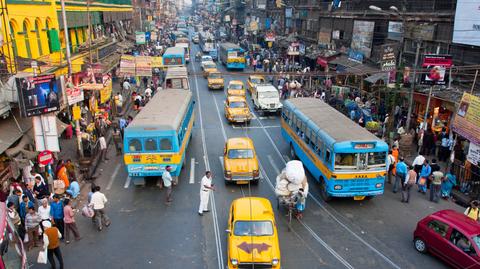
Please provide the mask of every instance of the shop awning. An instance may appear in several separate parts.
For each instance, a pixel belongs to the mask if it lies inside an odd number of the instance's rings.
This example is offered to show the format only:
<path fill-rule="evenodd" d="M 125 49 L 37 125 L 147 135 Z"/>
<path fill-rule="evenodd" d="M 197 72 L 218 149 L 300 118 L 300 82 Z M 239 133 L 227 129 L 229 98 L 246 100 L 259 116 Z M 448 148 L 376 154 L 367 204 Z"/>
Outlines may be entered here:
<path fill-rule="evenodd" d="M 23 118 L 18 116 L 18 113 L 15 112 L 15 117 L 17 120 L 20 127 L 16 124 L 14 117 L 11 115 L 6 119 L 0 121 L 0 130 L 2 130 L 0 133 L 0 154 L 2 153 L 14 144 L 18 140 L 28 131 L 32 128 L 32 118 Z"/>
<path fill-rule="evenodd" d="M 385 72 L 381 72 L 383 73 L 377 73 L 370 76 L 366 78 L 365 77 L 365 81 L 369 82 L 373 84 L 377 83 L 380 79 L 381 80 L 384 82 L 388 82 L 389 74 Z"/>
<path fill-rule="evenodd" d="M 329 64 L 333 64 L 343 66 L 344 68 L 340 71 L 342 72 L 351 73 L 356 75 L 360 75 L 371 74 L 380 72 L 381 71 L 377 68 L 351 60 L 345 55 L 343 55 L 329 62 Z"/>

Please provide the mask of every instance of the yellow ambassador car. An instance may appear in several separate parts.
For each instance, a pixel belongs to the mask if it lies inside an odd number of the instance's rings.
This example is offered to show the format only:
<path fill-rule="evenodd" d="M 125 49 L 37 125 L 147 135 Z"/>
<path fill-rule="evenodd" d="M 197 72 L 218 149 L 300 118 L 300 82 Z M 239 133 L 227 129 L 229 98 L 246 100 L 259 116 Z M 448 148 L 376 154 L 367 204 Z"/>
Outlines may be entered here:
<path fill-rule="evenodd" d="M 250 75 L 247 82 L 249 92 L 250 92 L 251 95 L 253 91 L 253 88 L 259 84 L 264 84 L 266 81 L 264 77 L 259 75 Z"/>
<path fill-rule="evenodd" d="M 227 140 L 224 150 L 224 173 L 225 183 L 228 184 L 233 182 L 237 184 L 247 184 L 251 181 L 253 184 L 257 184 L 260 178 L 258 161 L 253 142 L 250 138 L 244 137 L 237 138 L 231 138 Z"/>
<path fill-rule="evenodd" d="M 202 64 L 203 74 L 204 78 L 207 78 L 210 72 L 212 72 L 217 71 L 217 67 L 215 63 L 213 62 L 205 62 L 203 63 Z"/>
<path fill-rule="evenodd" d="M 271 204 L 268 199 L 256 197 L 246 197 L 237 199 L 233 201 L 230 208 L 227 229 L 228 235 L 227 239 L 228 263 L 228 268 L 281 268 L 280 259 L 280 249 L 276 224 Z"/>
<path fill-rule="evenodd" d="M 232 123 L 245 123 L 249 124 L 252 118 L 252 115 L 250 111 L 245 97 L 241 96 L 234 96 L 230 95 L 232 96 L 228 96 L 225 102 L 225 115 L 228 121 Z"/>
<path fill-rule="evenodd" d="M 219 89 L 223 90 L 224 86 L 224 79 L 222 74 L 217 70 L 213 71 L 210 71 L 207 78 L 208 86 L 209 89 Z"/>
<path fill-rule="evenodd" d="M 246 97 L 246 93 L 244 85 L 242 81 L 238 80 L 234 80 L 230 81 L 227 87 L 227 96 L 241 96 Z"/>

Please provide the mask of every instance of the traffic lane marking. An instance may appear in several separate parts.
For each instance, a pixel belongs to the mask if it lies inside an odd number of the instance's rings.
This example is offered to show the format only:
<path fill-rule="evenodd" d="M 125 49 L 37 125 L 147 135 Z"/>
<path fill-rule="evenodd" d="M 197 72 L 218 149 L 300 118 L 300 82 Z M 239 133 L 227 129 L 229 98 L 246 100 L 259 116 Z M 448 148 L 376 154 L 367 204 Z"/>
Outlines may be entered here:
<path fill-rule="evenodd" d="M 125 189 L 129 187 L 131 181 L 131 177 L 129 176 L 128 176 L 124 185 L 124 187 Z"/>
<path fill-rule="evenodd" d="M 195 182 L 195 158 L 191 158 L 190 173 L 189 184 L 194 184 Z"/>
<path fill-rule="evenodd" d="M 106 188 L 106 190 L 110 190 L 116 178 L 118 173 L 121 166 L 120 162 L 116 167 L 112 175 Z"/>

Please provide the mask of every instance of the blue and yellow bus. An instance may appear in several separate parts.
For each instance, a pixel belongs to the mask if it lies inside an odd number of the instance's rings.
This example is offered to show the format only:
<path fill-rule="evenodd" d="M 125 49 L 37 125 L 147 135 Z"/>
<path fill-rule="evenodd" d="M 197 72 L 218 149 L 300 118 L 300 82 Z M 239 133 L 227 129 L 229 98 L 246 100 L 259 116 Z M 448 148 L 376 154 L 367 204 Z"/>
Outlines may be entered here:
<path fill-rule="evenodd" d="M 320 184 L 322 198 L 327 202 L 333 197 L 352 197 L 356 200 L 361 200 L 383 194 L 386 172 L 386 163 L 388 151 L 388 145 L 341 113 L 319 99 L 311 98 L 295 98 L 285 102 L 282 112 L 281 127 L 282 135 L 289 145 L 291 156 L 300 159 L 311 174 Z"/>
<path fill-rule="evenodd" d="M 222 63 L 228 68 L 226 69 L 237 69 L 241 70 L 245 69 L 246 65 L 245 56 L 245 51 L 239 46 L 235 44 L 231 43 L 221 43 L 219 46 L 219 58 Z"/>
<path fill-rule="evenodd" d="M 194 108 L 194 102 L 191 91 L 186 91 L 182 89 L 173 89 L 166 91 L 158 91 L 149 102 L 133 120 L 124 131 L 124 160 L 128 174 L 136 185 L 140 185 L 145 184 L 145 177 L 154 176 L 161 176 L 167 165 L 172 167 L 171 176 L 178 177 L 185 162 L 186 150 L 189 144 L 195 119 Z"/>
<path fill-rule="evenodd" d="M 168 48 L 167 48 L 162 57 L 163 63 L 164 68 L 173 67 L 184 66 L 186 65 L 185 54 L 185 49 L 181 47 L 170 47 Z"/>

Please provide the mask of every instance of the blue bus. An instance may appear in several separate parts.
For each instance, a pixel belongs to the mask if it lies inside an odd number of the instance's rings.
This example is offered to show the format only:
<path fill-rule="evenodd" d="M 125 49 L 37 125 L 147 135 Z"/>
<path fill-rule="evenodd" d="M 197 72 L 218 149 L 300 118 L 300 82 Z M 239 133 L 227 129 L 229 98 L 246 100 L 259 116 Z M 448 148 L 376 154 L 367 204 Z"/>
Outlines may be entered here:
<path fill-rule="evenodd" d="M 185 54 L 185 49 L 181 47 L 171 47 L 167 48 L 162 57 L 163 65 L 165 68 L 172 67 L 180 66 L 184 66 L 186 65 Z"/>
<path fill-rule="evenodd" d="M 187 91 L 182 89 L 170 89 L 167 91 L 159 91 L 153 97 L 127 127 L 124 132 L 124 161 L 128 173 L 135 185 L 145 185 L 145 177 L 154 176 L 161 176 L 167 165 L 172 167 L 171 175 L 178 178 L 185 163 L 186 151 L 190 141 L 192 134 L 195 116 L 194 111 L 194 102 L 191 91 Z"/>
<path fill-rule="evenodd" d="M 222 63 L 228 68 L 226 69 L 237 69 L 242 70 L 246 68 L 245 52 L 241 47 L 235 44 L 231 43 L 221 43 L 218 50 L 219 52 L 219 58 Z"/>
<path fill-rule="evenodd" d="M 311 98 L 295 98 L 285 102 L 282 112 L 281 127 L 282 135 L 290 147 L 290 153 L 293 158 L 299 158 L 311 174 L 320 183 L 322 199 L 328 201 L 333 197 L 352 197 L 356 200 L 361 200 L 383 194 L 385 179 L 387 171 L 386 163 L 388 151 L 388 145 L 332 107 L 319 99 Z"/>

